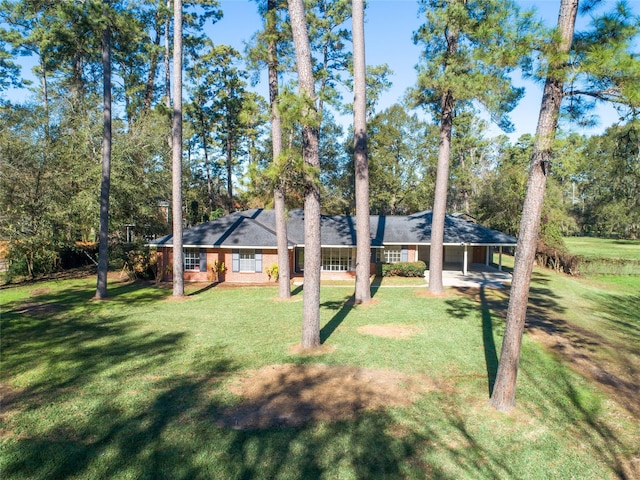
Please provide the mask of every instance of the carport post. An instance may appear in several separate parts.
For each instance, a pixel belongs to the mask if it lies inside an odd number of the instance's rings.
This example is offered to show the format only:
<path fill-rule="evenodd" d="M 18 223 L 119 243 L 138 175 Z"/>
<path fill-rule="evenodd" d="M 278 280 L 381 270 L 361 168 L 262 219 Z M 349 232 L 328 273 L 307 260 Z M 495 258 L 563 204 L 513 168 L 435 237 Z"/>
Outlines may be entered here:
<path fill-rule="evenodd" d="M 501 245 L 499 248 L 499 265 L 498 270 L 501 271 L 502 271 L 502 254 L 503 248 Z"/>
<path fill-rule="evenodd" d="M 464 244 L 463 264 L 463 275 L 465 275 L 466 276 L 468 272 L 467 261 L 468 263 L 468 244 Z"/>

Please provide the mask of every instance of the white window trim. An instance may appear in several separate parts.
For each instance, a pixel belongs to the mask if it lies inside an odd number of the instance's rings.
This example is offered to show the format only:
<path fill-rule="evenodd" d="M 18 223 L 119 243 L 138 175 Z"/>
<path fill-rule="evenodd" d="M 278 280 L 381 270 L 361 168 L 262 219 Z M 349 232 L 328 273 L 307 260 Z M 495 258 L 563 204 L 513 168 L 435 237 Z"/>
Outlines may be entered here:
<path fill-rule="evenodd" d="M 353 271 L 353 261 L 354 257 L 352 248 L 339 248 L 323 247 L 321 255 L 321 270 L 325 272 L 344 272 Z M 338 267 L 336 268 L 330 268 L 332 267 Z"/>
<path fill-rule="evenodd" d="M 196 248 L 184 248 L 183 253 L 183 259 L 184 267 L 185 271 L 200 271 L 200 249 Z"/>
<path fill-rule="evenodd" d="M 239 251 L 239 273 L 255 273 L 256 269 L 255 249 L 243 249 Z M 250 264 L 250 267 L 247 265 Z"/>
<path fill-rule="evenodd" d="M 389 246 L 382 250 L 382 255 L 384 263 L 398 263 L 402 261 L 402 246 Z"/>

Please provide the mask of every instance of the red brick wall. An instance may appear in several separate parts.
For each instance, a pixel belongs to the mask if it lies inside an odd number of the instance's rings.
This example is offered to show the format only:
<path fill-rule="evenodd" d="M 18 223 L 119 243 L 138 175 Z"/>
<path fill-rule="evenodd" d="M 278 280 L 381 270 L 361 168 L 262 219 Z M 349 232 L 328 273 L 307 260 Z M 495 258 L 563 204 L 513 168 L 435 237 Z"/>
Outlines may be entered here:
<path fill-rule="evenodd" d="M 277 250 L 272 250 L 262 249 L 262 272 L 232 272 L 232 252 L 229 250 L 220 252 L 223 257 L 226 269 L 222 281 L 237 283 L 266 283 L 270 281 L 275 283 L 275 279 L 269 280 L 268 275 L 264 272 L 272 265 L 278 263 L 277 254 Z"/>
<path fill-rule="evenodd" d="M 272 265 L 277 263 L 277 249 L 262 249 L 262 272 L 232 272 L 232 251 L 220 249 L 207 249 L 207 272 L 189 271 L 184 271 L 184 281 L 189 282 L 213 282 L 211 268 L 216 261 L 225 264 L 225 271 L 219 275 L 218 281 L 238 283 L 275 283 L 275 279 L 270 280 L 265 271 Z M 162 281 L 172 281 L 173 249 L 169 247 L 162 247 L 157 250 L 158 273 Z M 355 271 L 347 272 L 340 272 L 322 271 L 321 280 L 355 280 Z M 293 270 L 294 266 L 293 251 L 290 249 L 289 256 L 291 277 L 294 277 Z M 374 262 L 370 266 L 370 273 L 375 274 L 376 266 Z M 410 248 L 409 258 L 416 254 Z M 298 280 L 303 275 L 295 275 Z"/>
<path fill-rule="evenodd" d="M 232 251 L 224 249 L 206 249 L 207 253 L 207 272 L 189 271 L 184 271 L 184 280 L 187 282 L 209 282 L 213 280 L 211 269 L 215 262 L 221 263 L 225 263 L 225 271 L 219 275 L 218 281 L 222 281 L 238 283 L 266 283 L 270 281 L 275 283 L 275 279 L 270 280 L 265 270 L 272 265 L 277 263 L 277 250 L 262 249 L 262 272 L 232 272 Z M 168 247 L 158 248 L 158 273 L 162 281 L 172 281 L 173 249 Z M 293 253 L 290 251 L 290 265 L 293 266 Z"/>

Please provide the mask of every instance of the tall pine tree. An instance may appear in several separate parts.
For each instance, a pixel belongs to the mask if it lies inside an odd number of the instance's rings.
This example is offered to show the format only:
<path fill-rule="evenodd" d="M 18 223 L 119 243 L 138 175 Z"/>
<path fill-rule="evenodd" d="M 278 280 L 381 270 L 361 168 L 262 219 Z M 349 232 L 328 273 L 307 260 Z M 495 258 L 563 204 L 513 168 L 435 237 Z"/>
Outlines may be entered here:
<path fill-rule="evenodd" d="M 425 22 L 414 35 L 414 42 L 424 47 L 418 67 L 418 81 L 411 94 L 415 103 L 428 109 L 440 126 L 438 164 L 433 208 L 429 270 L 429 291 L 435 295 L 444 292 L 442 281 L 444 221 L 446 210 L 452 130 L 456 111 L 467 108 L 474 102 L 483 106 L 500 126 L 507 129 L 511 126 L 507 115 L 515 106 L 523 94 L 523 89 L 513 88 L 509 76 L 510 72 L 521 63 L 530 50 L 529 32 L 532 25 L 530 14 L 522 15 L 514 1 L 490 0 L 482 2 L 455 0 L 444 2 L 437 0 L 421 0 L 421 10 L 425 16 Z"/>
<path fill-rule="evenodd" d="M 517 377 L 531 278 L 539 233 L 540 219 L 547 180 L 551 165 L 554 140 L 564 97 L 585 96 L 629 106 L 631 111 L 638 108 L 638 84 L 640 76 L 640 61 L 629 52 L 629 46 L 639 27 L 637 18 L 632 15 L 624 3 L 619 3 L 612 14 L 606 14 L 594 21 L 594 29 L 590 34 L 580 35 L 573 51 L 574 32 L 579 0 L 561 0 L 557 29 L 547 47 L 540 69 L 546 78 L 531 159 L 524 204 L 522 211 L 505 331 L 497 374 L 490 401 L 491 405 L 501 411 L 507 411 L 514 407 Z M 586 105 L 578 98 L 566 106 L 570 114 L 583 113 Z M 607 68 L 603 68 L 598 61 L 607 58 Z"/>
<path fill-rule="evenodd" d="M 289 0 L 288 5 L 296 55 L 299 87 L 303 109 L 301 118 L 303 134 L 303 154 L 305 169 L 304 232 L 304 284 L 302 338 L 301 345 L 304 350 L 320 346 L 319 324 L 320 320 L 320 282 L 321 260 L 320 225 L 320 191 L 318 177 L 320 167 L 319 158 L 318 112 L 315 104 L 314 81 L 310 48 L 307 30 L 303 0 Z"/>

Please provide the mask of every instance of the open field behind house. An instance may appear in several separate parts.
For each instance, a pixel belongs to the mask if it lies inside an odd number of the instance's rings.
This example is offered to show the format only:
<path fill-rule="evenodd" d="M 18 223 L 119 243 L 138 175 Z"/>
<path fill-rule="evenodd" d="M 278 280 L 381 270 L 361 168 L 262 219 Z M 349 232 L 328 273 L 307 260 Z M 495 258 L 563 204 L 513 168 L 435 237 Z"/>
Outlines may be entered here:
<path fill-rule="evenodd" d="M 566 237 L 563 241 L 572 255 L 578 255 L 583 258 L 578 268 L 580 274 L 588 276 L 597 275 L 611 275 L 615 276 L 628 275 L 640 275 L 640 240 L 623 240 L 588 237 Z"/>
<path fill-rule="evenodd" d="M 496 412 L 486 404 L 497 367 L 508 291 L 484 289 L 448 290 L 448 296 L 431 298 L 422 287 L 388 288 L 384 280 L 375 284 L 372 304 L 352 306 L 349 289 L 339 285 L 322 287 L 321 324 L 322 349 L 314 355 L 298 354 L 303 288 L 297 287 L 292 301 L 276 301 L 277 287 L 188 286 L 188 298 L 173 301 L 170 289 L 143 283 L 111 283 L 109 301 L 94 302 L 95 278 L 43 282 L 0 290 L 2 316 L 0 393 L 2 397 L 0 475 L 3 479 L 44 478 L 267 478 L 271 479 L 468 478 L 640 478 L 640 402 L 638 389 L 640 366 L 640 277 L 631 277 L 621 284 L 605 279 L 576 279 L 536 269 L 520 370 L 517 408 L 507 415 Z"/>
<path fill-rule="evenodd" d="M 585 257 L 600 258 L 608 257 L 611 258 L 619 258 L 631 260 L 640 260 L 640 240 L 609 239 L 592 237 L 565 237 L 563 240 L 570 252 L 575 255 L 580 255 Z"/>

